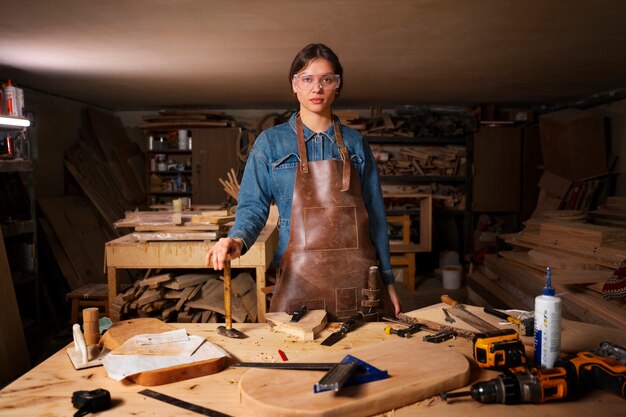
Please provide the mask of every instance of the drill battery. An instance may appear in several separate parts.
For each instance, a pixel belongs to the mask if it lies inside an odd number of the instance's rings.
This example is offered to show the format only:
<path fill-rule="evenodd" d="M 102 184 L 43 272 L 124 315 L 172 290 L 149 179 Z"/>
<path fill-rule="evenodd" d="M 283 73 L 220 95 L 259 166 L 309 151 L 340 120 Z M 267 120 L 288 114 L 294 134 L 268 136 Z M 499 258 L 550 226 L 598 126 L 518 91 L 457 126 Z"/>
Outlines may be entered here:
<path fill-rule="evenodd" d="M 477 334 L 473 339 L 473 351 L 474 359 L 480 367 L 485 369 L 502 370 L 523 366 L 527 363 L 527 359 L 524 346 L 517 332 L 513 329 L 504 329 L 491 332 Z"/>

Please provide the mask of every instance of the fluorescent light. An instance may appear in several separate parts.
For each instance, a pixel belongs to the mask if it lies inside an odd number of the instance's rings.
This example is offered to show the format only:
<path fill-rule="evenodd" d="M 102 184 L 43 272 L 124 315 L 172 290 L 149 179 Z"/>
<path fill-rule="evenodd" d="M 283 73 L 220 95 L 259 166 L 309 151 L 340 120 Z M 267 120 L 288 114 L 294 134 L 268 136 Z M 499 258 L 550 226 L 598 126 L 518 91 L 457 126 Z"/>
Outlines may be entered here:
<path fill-rule="evenodd" d="M 5 125 L 22 127 L 26 127 L 30 126 L 30 120 L 22 118 L 8 117 L 4 116 L 0 116 L 0 125 Z"/>

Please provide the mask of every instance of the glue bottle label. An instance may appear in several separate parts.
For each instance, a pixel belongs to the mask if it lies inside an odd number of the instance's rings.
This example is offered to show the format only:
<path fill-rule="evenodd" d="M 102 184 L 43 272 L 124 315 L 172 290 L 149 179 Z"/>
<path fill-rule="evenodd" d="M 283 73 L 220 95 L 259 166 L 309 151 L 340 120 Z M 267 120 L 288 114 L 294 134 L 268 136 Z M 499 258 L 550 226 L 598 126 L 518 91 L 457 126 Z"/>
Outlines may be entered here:
<path fill-rule="evenodd" d="M 544 296 L 542 295 L 535 298 L 535 323 L 534 346 L 534 361 L 536 366 L 540 366 L 546 368 L 552 368 L 555 361 L 559 358 L 561 341 L 561 298 L 554 296 Z"/>

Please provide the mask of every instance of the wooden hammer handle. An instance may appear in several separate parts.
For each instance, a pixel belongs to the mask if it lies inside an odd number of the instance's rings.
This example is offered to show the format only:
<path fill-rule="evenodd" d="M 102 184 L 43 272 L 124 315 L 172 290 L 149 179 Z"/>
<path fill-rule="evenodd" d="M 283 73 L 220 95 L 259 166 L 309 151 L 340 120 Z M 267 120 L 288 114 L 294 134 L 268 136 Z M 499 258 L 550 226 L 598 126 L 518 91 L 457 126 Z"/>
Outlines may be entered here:
<path fill-rule="evenodd" d="M 448 295 L 445 294 L 441 296 L 441 301 L 453 307 L 455 307 L 459 306 L 460 303 L 457 301 L 448 296 Z"/>
<path fill-rule="evenodd" d="M 224 261 L 224 274 L 223 272 L 224 279 L 224 300 L 225 320 L 227 329 L 231 329 L 232 327 L 231 299 L 231 266 L 230 261 Z"/>

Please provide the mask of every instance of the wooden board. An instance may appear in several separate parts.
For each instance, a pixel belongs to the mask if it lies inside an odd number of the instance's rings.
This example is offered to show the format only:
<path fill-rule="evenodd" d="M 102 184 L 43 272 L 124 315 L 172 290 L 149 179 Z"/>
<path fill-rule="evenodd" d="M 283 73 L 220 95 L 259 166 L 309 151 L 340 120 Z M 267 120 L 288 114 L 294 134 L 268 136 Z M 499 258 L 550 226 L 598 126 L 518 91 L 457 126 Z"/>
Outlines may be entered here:
<path fill-rule="evenodd" d="M 5 248 L 2 231 L 0 228 L 0 294 L 2 294 L 2 303 L 0 303 L 0 339 L 3 341 L 0 344 L 0 385 L 7 382 L 25 372 L 30 368 L 30 363 L 28 355 L 28 351 L 22 327 L 22 323 L 15 294 L 12 277 Z"/>
<path fill-rule="evenodd" d="M 387 411 L 418 401 L 445 391 L 456 389 L 465 385 L 469 379 L 470 365 L 463 355 L 448 349 L 444 346 L 425 343 L 418 338 L 390 338 L 385 341 L 353 349 L 346 352 L 335 352 L 308 357 L 306 362 L 337 362 L 343 359 L 348 353 L 379 369 L 388 371 L 390 378 L 356 386 L 343 388 L 338 395 L 332 391 L 315 394 L 312 387 L 323 376 L 324 372 L 306 371 L 291 371 L 264 369 L 251 369 L 242 376 L 239 385 L 243 407 L 258 417 L 303 416 L 347 417 L 358 416 L 368 416 Z"/>
<path fill-rule="evenodd" d="M 313 341 L 318 333 L 326 327 L 327 321 L 326 310 L 310 310 L 297 322 L 291 322 L 292 315 L 282 312 L 266 313 L 266 319 L 272 328 L 272 330 L 294 336 L 302 340 Z"/>
<path fill-rule="evenodd" d="M 212 359 L 156 370 L 144 372 L 127 377 L 130 380 L 142 386 L 151 386 L 167 384 L 192 378 L 213 374 L 221 371 L 226 367 L 228 360 L 225 356 L 217 359 Z M 101 342 L 106 347 L 111 350 L 121 345 L 128 339 L 138 334 L 167 332 L 177 328 L 154 318 L 139 318 L 114 323 L 103 336 Z"/>

